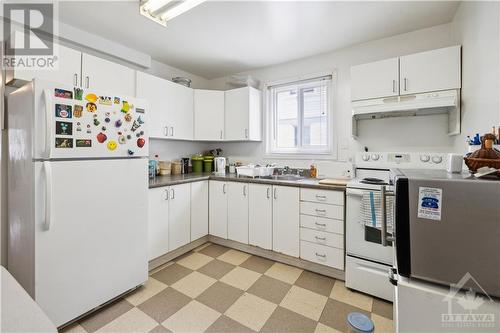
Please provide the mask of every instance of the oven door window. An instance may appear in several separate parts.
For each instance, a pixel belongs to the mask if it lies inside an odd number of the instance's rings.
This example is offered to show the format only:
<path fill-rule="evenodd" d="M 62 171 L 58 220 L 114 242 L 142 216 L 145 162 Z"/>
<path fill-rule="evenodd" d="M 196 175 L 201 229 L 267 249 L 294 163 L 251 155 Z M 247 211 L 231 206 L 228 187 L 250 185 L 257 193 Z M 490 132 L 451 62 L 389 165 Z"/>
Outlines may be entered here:
<path fill-rule="evenodd" d="M 362 197 L 361 199 L 360 216 L 364 225 L 364 237 L 366 241 L 381 244 L 382 211 L 381 206 L 381 196 L 379 191 L 363 191 Z M 386 196 L 387 228 L 387 232 L 389 236 L 392 236 L 394 223 L 394 196 Z M 392 246 L 392 241 L 388 244 Z"/>

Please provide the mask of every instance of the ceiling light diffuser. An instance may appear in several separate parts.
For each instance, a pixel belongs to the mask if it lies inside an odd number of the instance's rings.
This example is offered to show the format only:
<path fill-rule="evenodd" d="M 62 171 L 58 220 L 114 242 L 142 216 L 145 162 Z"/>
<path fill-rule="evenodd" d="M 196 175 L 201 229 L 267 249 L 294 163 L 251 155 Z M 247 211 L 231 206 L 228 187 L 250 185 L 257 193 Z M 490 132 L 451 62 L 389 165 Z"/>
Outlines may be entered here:
<path fill-rule="evenodd" d="M 166 26 L 166 22 L 176 17 L 193 8 L 206 1 L 207 0 L 182 0 L 178 1 L 168 0 L 142 0 L 140 3 L 140 13 L 143 15 L 164 26 Z"/>

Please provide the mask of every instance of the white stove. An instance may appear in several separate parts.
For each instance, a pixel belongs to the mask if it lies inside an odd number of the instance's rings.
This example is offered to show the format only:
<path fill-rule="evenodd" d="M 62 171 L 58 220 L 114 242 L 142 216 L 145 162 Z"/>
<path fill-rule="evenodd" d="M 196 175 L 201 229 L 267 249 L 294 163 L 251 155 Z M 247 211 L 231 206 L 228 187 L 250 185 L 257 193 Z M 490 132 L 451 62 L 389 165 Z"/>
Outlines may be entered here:
<path fill-rule="evenodd" d="M 445 169 L 447 164 L 447 154 L 441 153 L 432 153 L 362 152 L 355 155 L 355 177 L 347 184 L 346 221 L 346 286 L 380 298 L 392 301 L 394 296 L 393 288 L 388 278 L 388 270 L 392 267 L 394 254 L 392 246 L 384 246 L 380 245 L 381 233 L 381 190 L 384 185 L 387 194 L 386 203 L 388 225 L 392 222 L 394 199 L 391 195 L 393 187 L 390 181 L 390 169 L 396 168 L 403 169 Z"/>

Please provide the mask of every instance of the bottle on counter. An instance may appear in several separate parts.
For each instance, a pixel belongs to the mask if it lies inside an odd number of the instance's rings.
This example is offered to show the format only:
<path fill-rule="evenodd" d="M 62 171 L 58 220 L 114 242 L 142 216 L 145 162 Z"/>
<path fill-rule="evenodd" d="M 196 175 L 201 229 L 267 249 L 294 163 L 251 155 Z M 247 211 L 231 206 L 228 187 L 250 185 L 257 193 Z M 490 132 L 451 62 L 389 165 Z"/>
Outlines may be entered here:
<path fill-rule="evenodd" d="M 156 175 L 160 175 L 159 156 L 158 154 L 155 154 L 154 160 L 155 162 L 155 173 Z"/>
<path fill-rule="evenodd" d="M 310 178 L 317 178 L 317 168 L 315 164 L 311 164 L 310 169 Z"/>

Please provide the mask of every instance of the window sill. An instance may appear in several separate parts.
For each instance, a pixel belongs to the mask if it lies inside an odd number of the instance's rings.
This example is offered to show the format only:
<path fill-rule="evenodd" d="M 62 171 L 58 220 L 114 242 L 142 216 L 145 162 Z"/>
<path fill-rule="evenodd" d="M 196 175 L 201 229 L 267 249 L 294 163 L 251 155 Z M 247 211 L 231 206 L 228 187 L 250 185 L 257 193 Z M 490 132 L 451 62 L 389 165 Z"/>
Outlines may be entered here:
<path fill-rule="evenodd" d="M 293 154 L 289 153 L 268 153 L 264 154 L 263 159 L 268 160 L 324 160 L 328 160 L 337 161 L 337 155 L 331 152 L 327 153 L 305 153 L 297 153 Z"/>

